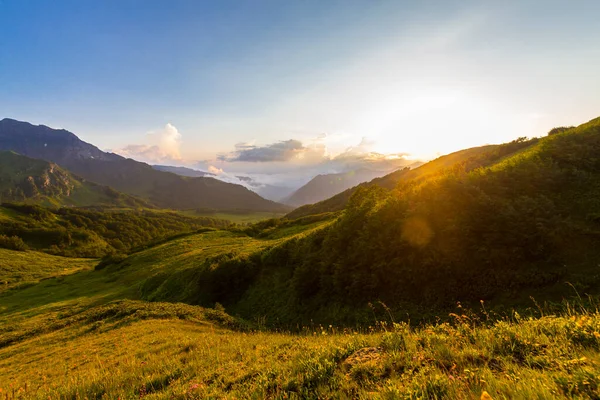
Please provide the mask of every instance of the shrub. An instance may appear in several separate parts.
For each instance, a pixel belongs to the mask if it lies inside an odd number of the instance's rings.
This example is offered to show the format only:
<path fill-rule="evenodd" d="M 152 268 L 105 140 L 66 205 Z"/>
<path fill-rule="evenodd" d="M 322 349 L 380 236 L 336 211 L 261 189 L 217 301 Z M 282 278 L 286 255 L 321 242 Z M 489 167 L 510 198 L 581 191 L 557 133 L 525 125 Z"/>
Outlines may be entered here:
<path fill-rule="evenodd" d="M 126 259 L 128 255 L 121 253 L 113 253 L 107 255 L 103 257 L 99 263 L 94 268 L 96 271 L 101 270 L 111 265 L 116 265 L 120 263 Z"/>
<path fill-rule="evenodd" d="M 22 239 L 17 236 L 12 236 L 0 235 L 0 248 L 10 249 L 11 250 L 24 251 L 28 249 L 28 246 L 24 243 Z"/>
<path fill-rule="evenodd" d="M 574 128 L 574 126 L 571 126 L 567 127 L 556 127 L 552 129 L 548 132 L 548 136 L 554 135 L 560 133 L 561 133 Z"/>

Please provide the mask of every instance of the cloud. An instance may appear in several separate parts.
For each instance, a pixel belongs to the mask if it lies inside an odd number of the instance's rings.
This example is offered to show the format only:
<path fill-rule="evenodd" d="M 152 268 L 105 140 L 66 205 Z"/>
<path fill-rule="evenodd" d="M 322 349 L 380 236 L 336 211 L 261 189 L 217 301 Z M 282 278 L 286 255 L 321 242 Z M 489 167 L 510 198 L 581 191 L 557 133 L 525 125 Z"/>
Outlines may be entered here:
<path fill-rule="evenodd" d="M 223 175 L 224 173 L 223 169 L 215 167 L 215 166 L 210 165 L 209 167 L 208 165 L 208 172 L 209 172 L 216 175 Z"/>
<path fill-rule="evenodd" d="M 220 161 L 235 162 L 286 162 L 302 156 L 308 149 L 298 140 L 291 139 L 260 147 L 247 143 L 239 143 L 235 145 L 235 151 L 228 154 L 221 154 L 216 158 Z"/>
<path fill-rule="evenodd" d="M 132 144 L 115 151 L 116 153 L 126 157 L 133 158 L 142 161 L 153 163 L 161 162 L 180 163 L 182 159 L 180 150 L 182 141 L 182 136 L 178 130 L 174 125 L 167 123 L 162 129 L 148 132 L 145 136 L 144 140 L 145 144 Z"/>

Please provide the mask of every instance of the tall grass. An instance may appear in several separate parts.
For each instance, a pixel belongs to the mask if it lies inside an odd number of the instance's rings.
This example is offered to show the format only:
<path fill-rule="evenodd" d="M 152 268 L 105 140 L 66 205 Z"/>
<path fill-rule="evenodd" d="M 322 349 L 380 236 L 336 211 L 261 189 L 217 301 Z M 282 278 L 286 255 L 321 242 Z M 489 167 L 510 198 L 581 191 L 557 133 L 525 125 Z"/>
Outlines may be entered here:
<path fill-rule="evenodd" d="M 220 311 L 212 311 L 190 306 L 159 303 L 127 302 L 113 303 L 63 317 L 71 322 L 55 330 L 36 334 L 0 348 L 0 395 L 7 399 L 92 398 L 204 399 L 209 398 L 271 398 L 446 399 L 479 399 L 485 391 L 494 399 L 600 398 L 600 314 L 595 306 L 577 301 L 565 305 L 561 312 L 534 318 L 513 313 L 502 320 L 487 319 L 484 312 L 455 314 L 452 321 L 413 327 L 406 323 L 384 322 L 370 334 L 326 326 L 312 327 L 299 334 L 239 330 L 240 326 Z"/>

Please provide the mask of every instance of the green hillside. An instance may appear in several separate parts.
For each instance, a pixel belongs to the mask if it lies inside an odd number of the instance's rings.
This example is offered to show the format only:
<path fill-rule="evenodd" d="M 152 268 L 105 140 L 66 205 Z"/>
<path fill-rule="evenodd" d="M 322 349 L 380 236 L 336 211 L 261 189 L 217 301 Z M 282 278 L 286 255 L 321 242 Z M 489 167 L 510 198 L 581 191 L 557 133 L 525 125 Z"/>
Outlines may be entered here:
<path fill-rule="evenodd" d="M 600 205 L 600 118 L 576 128 L 533 141 L 517 140 L 430 175 L 400 181 L 396 189 L 389 191 L 377 185 L 361 187 L 353 194 L 340 218 L 327 228 L 262 255 L 251 285 L 239 300 L 226 297 L 217 299 L 231 311 L 247 317 L 257 314 L 267 316 L 275 323 L 304 324 L 311 320 L 324 322 L 335 320 L 350 324 L 368 320 L 371 311 L 367 304 L 383 301 L 398 318 L 409 310 L 413 317 L 434 317 L 444 310 L 452 309 L 458 301 L 475 304 L 482 300 L 488 301 L 491 307 L 508 308 L 530 303 L 530 295 L 542 301 L 557 301 L 573 293 L 572 285 L 582 293 L 599 294 L 600 280 L 597 267 Z"/>
<path fill-rule="evenodd" d="M 8 151 L 0 151 L 0 202 L 23 202 L 54 206 L 91 206 L 89 205 L 120 207 L 150 207 L 148 203 L 134 197 L 120 193 L 108 187 L 89 182 L 75 176 L 66 170 L 52 163 L 27 157 Z"/>
<path fill-rule="evenodd" d="M 223 228 L 233 225 L 229 221 L 208 217 L 185 216 L 174 212 L 149 210 L 131 210 L 101 211 L 89 209 L 65 208 L 46 208 L 36 205 L 3 203 L 0 207 L 0 248 L 23 250 L 29 248 L 52 254 L 76 257 L 90 257 L 95 258 L 110 255 L 121 255 L 176 235 L 185 235 L 201 229 Z"/>
<path fill-rule="evenodd" d="M 293 219 L 309 215 L 318 214 L 325 212 L 334 212 L 343 210 L 351 197 L 360 187 L 375 185 L 388 189 L 393 189 L 401 181 L 420 179 L 437 174 L 444 170 L 449 169 L 461 164 L 471 169 L 487 165 L 534 142 L 536 139 L 529 141 L 519 140 L 503 145 L 492 145 L 470 148 L 439 157 L 416 168 L 404 168 L 380 178 L 376 178 L 370 181 L 344 191 L 328 199 L 312 204 L 305 205 L 290 212 L 287 217 Z"/>
<path fill-rule="evenodd" d="M 175 239 L 134 254 L 122 261 L 96 270 L 80 265 L 81 260 L 55 257 L 50 262 L 63 265 L 65 271 L 81 271 L 0 292 L 0 392 L 11 399 L 96 398 L 202 399 L 207 398 L 271 399 L 346 398 L 373 399 L 420 398 L 541 398 L 594 398 L 600 386 L 600 317 L 591 304 L 586 310 L 581 303 L 566 305 L 558 313 L 541 317 L 539 312 L 509 313 L 499 322 L 481 305 L 478 313 L 459 307 L 446 323 L 415 325 L 395 322 L 390 314 L 372 314 L 369 327 L 353 328 L 314 323 L 303 324 L 299 333 L 256 330 L 264 321 L 258 313 L 253 325 L 225 314 L 218 304 L 216 309 L 173 303 L 139 301 L 143 298 L 184 298 L 193 292 L 195 271 L 218 269 L 217 263 L 232 254 L 242 258 L 260 252 L 273 252 L 277 247 L 327 229 L 328 221 L 307 222 L 269 227 L 265 221 L 260 232 L 208 232 Z M 2 252 L 30 259 L 29 275 L 44 266 L 36 261 L 38 253 Z"/>
<path fill-rule="evenodd" d="M 48 278 L 67 275 L 84 270 L 92 270 L 99 260 L 91 259 L 66 258 L 33 251 L 19 251 L 4 249 L 0 248 L 0 292 L 18 286 L 32 284 Z"/>

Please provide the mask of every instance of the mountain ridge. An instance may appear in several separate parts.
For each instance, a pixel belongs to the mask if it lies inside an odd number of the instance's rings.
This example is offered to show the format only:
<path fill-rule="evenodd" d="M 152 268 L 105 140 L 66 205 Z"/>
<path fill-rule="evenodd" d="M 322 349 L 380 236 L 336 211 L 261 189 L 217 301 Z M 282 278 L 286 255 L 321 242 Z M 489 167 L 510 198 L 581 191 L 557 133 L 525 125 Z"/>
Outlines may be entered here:
<path fill-rule="evenodd" d="M 282 200 L 285 204 L 298 207 L 303 205 L 316 203 L 320 201 L 325 200 L 359 184 L 373 179 L 385 175 L 384 171 L 371 170 L 364 167 L 359 169 L 341 173 L 321 174 L 314 177 L 307 183 L 295 191 L 289 196 Z"/>
<path fill-rule="evenodd" d="M 12 151 L 0 151 L 0 202 L 16 202 L 35 203 L 54 206 L 89 206 L 93 205 L 117 207 L 136 207 L 153 208 L 150 204 L 140 199 L 118 192 L 107 186 L 99 185 L 76 176 L 56 164 L 42 160 L 29 158 Z"/>
<path fill-rule="evenodd" d="M 6 118 L 0 121 L 0 149 L 13 151 L 32 158 L 37 158 L 55 163 L 75 174 L 90 181 L 111 187 L 124 193 L 143 198 L 159 207 L 178 209 L 211 208 L 224 210 L 229 209 L 256 211 L 282 212 L 289 211 L 289 207 L 263 198 L 241 185 L 226 183 L 210 177 L 191 178 L 153 169 L 150 165 L 110 153 L 103 152 L 93 145 L 83 141 L 74 134 L 63 129 L 59 130 L 40 125 L 36 126 L 27 122 Z"/>

